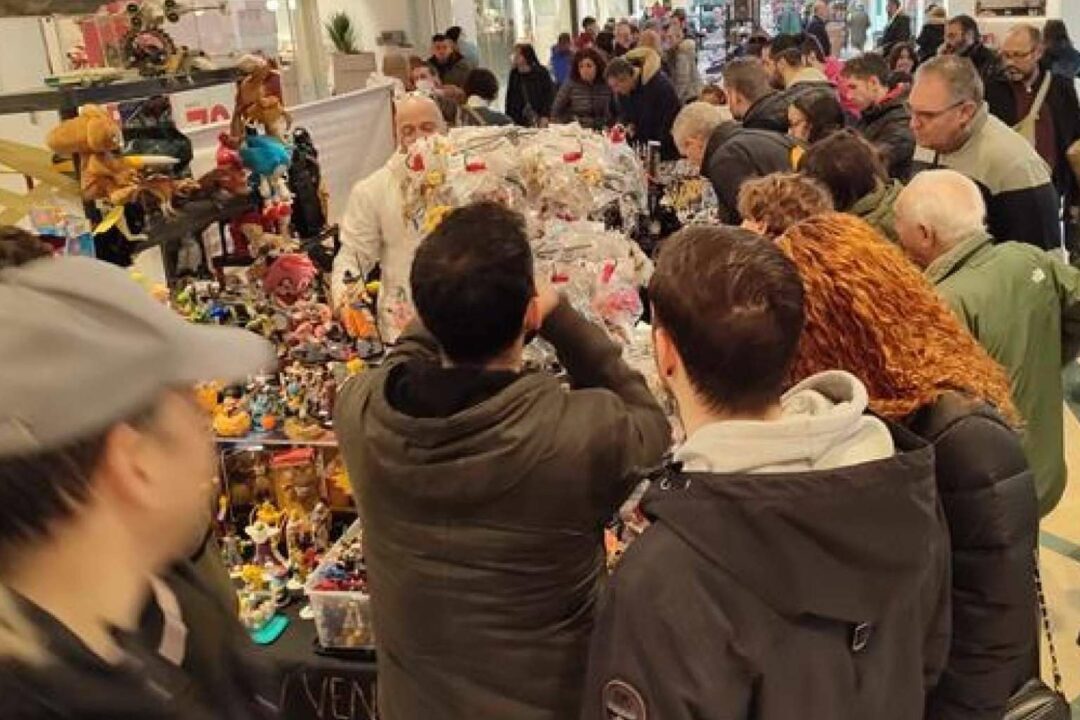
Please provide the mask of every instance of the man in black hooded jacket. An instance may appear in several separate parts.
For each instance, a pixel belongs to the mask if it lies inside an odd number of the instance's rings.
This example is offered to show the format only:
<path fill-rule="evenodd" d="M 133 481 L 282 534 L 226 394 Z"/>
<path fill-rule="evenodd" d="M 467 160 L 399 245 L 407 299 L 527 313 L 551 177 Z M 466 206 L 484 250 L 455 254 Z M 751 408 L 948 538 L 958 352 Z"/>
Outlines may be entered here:
<path fill-rule="evenodd" d="M 934 478 L 932 449 L 914 436 L 867 414 L 867 390 L 857 378 L 839 370 L 814 375 L 781 394 L 804 326 L 803 287 L 797 269 L 776 246 L 743 229 L 699 226 L 680 231 L 663 245 L 649 290 L 653 305 L 655 354 L 661 378 L 676 399 L 688 439 L 675 454 L 675 465 L 655 478 L 640 506 L 651 524 L 625 554 L 612 579 L 594 631 L 582 719 L 657 718 L 668 720 L 832 718 L 921 719 L 926 693 L 937 681 L 948 652 L 948 546 Z"/>

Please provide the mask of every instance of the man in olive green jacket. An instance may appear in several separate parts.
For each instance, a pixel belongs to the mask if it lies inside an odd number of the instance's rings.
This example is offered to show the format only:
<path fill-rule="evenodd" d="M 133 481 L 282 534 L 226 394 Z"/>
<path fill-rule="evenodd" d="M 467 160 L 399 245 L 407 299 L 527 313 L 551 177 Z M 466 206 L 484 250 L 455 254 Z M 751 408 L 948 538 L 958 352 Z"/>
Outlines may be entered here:
<path fill-rule="evenodd" d="M 995 244 L 984 228 L 986 209 L 980 192 L 973 182 L 953 170 L 922 172 L 901 194 L 895 207 L 897 230 L 903 247 L 979 341 L 1009 373 L 1014 401 L 1024 420 L 1023 442 L 1036 479 L 1041 515 L 1047 515 L 1061 499 L 1066 481 L 1063 441 L 1063 365 L 1075 359 L 1080 343 L 1080 272 L 1032 245 L 1016 242 Z"/>

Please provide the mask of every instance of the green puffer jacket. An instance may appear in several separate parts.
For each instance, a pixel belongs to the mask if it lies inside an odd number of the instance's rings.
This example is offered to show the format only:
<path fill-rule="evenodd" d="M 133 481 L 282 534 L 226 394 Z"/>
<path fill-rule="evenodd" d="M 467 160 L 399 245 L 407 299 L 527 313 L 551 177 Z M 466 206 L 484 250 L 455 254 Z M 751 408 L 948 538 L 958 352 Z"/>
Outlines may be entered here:
<path fill-rule="evenodd" d="M 890 180 L 888 184 L 882 185 L 876 190 L 860 199 L 847 212 L 861 218 L 894 243 L 898 242 L 898 237 L 895 228 L 894 206 L 897 198 L 905 186 L 898 180 Z"/>
<path fill-rule="evenodd" d="M 1014 401 L 1024 420 L 1023 441 L 1025 452 L 1035 475 L 1040 511 L 1043 517 L 1053 509 L 1063 494 L 1067 477 L 1063 443 L 1063 395 L 1062 366 L 1075 357 L 1080 344 L 1080 272 L 1032 245 L 1011 242 L 994 245 L 991 237 L 980 231 L 937 259 L 926 269 L 926 274 L 969 330 L 1009 374 Z"/>

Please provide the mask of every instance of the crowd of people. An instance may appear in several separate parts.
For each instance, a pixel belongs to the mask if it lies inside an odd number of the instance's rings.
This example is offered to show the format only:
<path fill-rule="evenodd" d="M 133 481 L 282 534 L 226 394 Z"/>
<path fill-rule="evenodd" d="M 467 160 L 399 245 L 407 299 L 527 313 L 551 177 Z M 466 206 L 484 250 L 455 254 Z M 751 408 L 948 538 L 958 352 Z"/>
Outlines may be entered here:
<path fill-rule="evenodd" d="M 600 29 L 590 17 L 577 37 L 560 38 L 546 67 L 529 44 L 516 47 L 502 113 L 496 76 L 481 67 L 459 28 L 434 37 L 431 60 L 412 63 L 412 92 L 395 101 L 397 150 L 384 167 L 356 185 L 343 215 L 331 286 L 335 306 L 351 302 L 357 279 L 380 267 L 379 323 L 393 348 L 384 362 L 343 385 L 334 425 L 362 515 L 377 647 L 379 715 L 387 720 L 493 717 L 521 720 L 747 718 L 999 718 L 1039 674 L 1038 527 L 1065 491 L 1061 367 L 1080 352 L 1080 272 L 1055 255 L 1078 188 L 1069 161 L 1080 113 L 1070 77 L 1080 58 L 1057 30 L 1018 25 L 993 52 L 962 17 L 943 22 L 941 51 L 922 57 L 898 3 L 891 0 L 885 47 L 839 64 L 813 29 L 754 40 L 724 67 L 723 88 L 681 88 L 686 18 Z M 190 326 L 154 301 L 122 271 L 85 259 L 52 259 L 25 233 L 4 230 L 0 240 L 0 717 L 255 719 L 274 716 L 274 694 L 235 621 L 192 569 L 203 553 L 215 468 L 210 435 L 189 386 L 206 378 L 241 378 L 274 361 L 270 345 L 245 331 Z M 409 147 L 456 124 L 535 126 L 573 120 L 598 130 L 623 121 L 634 139 L 660 142 L 666 155 L 684 157 L 716 187 L 721 222 L 684 228 L 661 243 L 647 291 L 655 368 L 672 416 L 604 330 L 586 320 L 536 269 L 523 216 L 489 201 L 453 210 L 427 235 L 403 213 L 403 171 Z M 612 518 L 630 513 L 645 527 L 608 576 L 603 531 Z M 537 335 L 552 345 L 566 378 L 524 370 L 524 348 Z M 417 317 L 397 336 L 385 315 L 403 301 Z"/>

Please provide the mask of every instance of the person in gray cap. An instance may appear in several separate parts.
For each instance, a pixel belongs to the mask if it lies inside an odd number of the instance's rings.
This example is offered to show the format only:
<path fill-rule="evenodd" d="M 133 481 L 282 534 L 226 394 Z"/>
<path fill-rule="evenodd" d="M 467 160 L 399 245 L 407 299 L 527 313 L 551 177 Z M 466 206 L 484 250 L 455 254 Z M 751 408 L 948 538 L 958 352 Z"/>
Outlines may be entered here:
<path fill-rule="evenodd" d="M 271 716 L 272 704 L 261 697 L 242 644 L 221 636 L 216 687 L 199 686 L 186 676 L 175 653 L 183 651 L 186 628 L 170 610 L 168 587 L 159 578 L 199 542 L 215 484 L 215 458 L 205 415 L 194 399 L 191 384 L 204 379 L 237 380 L 274 364 L 272 346 L 246 330 L 192 325 L 154 301 L 120 269 L 84 258 L 57 258 L 0 270 L 0 521 L 0 718 L 258 718 Z M 157 597 L 167 616 L 161 647 L 148 647 L 136 631 L 149 598 Z"/>

